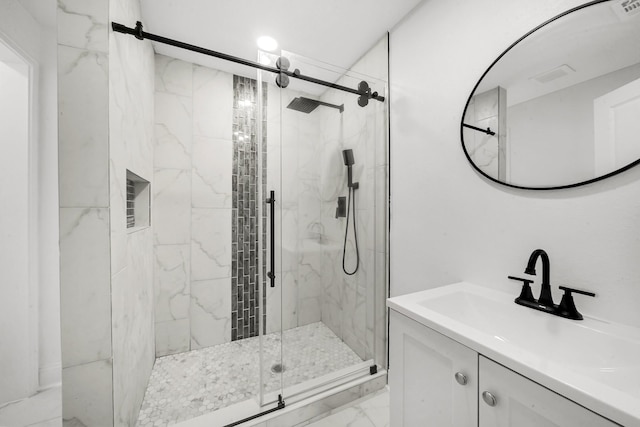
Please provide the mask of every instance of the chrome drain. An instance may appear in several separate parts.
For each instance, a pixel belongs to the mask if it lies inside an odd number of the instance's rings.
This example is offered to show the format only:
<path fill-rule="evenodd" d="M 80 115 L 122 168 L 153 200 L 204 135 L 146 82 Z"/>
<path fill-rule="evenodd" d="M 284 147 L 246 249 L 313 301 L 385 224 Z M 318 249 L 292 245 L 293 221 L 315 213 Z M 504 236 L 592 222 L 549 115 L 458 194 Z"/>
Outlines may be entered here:
<path fill-rule="evenodd" d="M 277 364 L 272 365 L 271 370 L 274 373 L 280 373 L 284 372 L 285 368 L 283 364 L 279 363 L 275 363 Z"/>

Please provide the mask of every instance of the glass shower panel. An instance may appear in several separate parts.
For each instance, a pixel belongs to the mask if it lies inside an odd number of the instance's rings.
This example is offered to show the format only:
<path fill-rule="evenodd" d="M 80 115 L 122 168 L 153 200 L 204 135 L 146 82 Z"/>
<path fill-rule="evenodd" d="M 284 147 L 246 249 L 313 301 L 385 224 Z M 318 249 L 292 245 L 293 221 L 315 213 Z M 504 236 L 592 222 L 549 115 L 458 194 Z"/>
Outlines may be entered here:
<path fill-rule="evenodd" d="M 261 302 L 260 355 L 260 402 L 262 406 L 270 405 L 279 401 L 282 394 L 282 308 L 284 280 L 282 272 L 283 249 L 282 232 L 282 202 L 280 140 L 280 92 L 275 82 L 274 74 L 257 70 L 257 84 L 261 89 L 258 94 L 260 108 L 257 115 L 259 123 L 258 132 L 258 139 L 261 143 L 258 162 L 260 169 L 259 175 L 261 219 L 262 250 L 260 251 L 261 279 L 260 298 Z M 258 62 L 274 67 L 279 55 L 259 51 Z"/>
<path fill-rule="evenodd" d="M 387 160 L 386 103 L 373 99 L 359 101 L 359 95 L 290 77 L 287 87 L 279 88 L 269 81 L 268 141 L 273 143 L 273 154 L 269 151 L 269 168 L 279 160 L 279 170 L 268 171 L 266 176 L 281 180 L 278 210 L 280 247 L 279 274 L 281 360 L 278 369 L 281 373 L 282 393 L 285 398 L 353 377 L 355 373 L 369 374 L 370 366 L 384 363 L 384 320 L 384 308 L 386 260 L 385 205 Z M 354 89 L 368 87 L 386 97 L 387 48 L 385 38 L 374 50 L 348 71 L 284 51 L 279 54 L 288 60 L 290 71 L 299 70 L 300 74 Z M 367 72 L 383 78 L 377 78 L 357 71 Z M 271 308 L 267 299 L 267 312 Z"/>
<path fill-rule="evenodd" d="M 264 325 L 264 289 L 268 284 L 265 267 L 268 228 L 264 227 L 269 218 L 269 211 L 266 202 L 266 183 L 261 174 L 267 170 L 260 165 L 267 160 L 263 152 L 267 148 L 262 139 L 267 135 L 263 132 L 261 116 L 267 98 L 263 92 L 258 76 L 250 76 L 233 75 L 233 117 L 232 140 L 233 145 L 232 174 L 232 215 L 231 285 L 232 289 L 230 329 L 232 342 L 236 343 L 238 351 L 231 356 L 232 361 L 236 362 L 242 359 L 251 360 L 250 364 L 237 365 L 236 372 L 231 373 L 234 378 L 251 378 L 251 393 L 246 392 L 237 398 L 257 398 L 262 404 L 261 371 L 263 348 L 262 338 Z"/>

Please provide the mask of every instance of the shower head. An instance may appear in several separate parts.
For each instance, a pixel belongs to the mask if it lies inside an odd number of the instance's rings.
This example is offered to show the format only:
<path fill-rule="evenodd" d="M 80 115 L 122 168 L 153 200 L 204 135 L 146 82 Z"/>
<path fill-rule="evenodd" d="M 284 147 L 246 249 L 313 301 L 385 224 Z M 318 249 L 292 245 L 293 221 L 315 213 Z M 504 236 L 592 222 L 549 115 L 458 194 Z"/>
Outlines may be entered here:
<path fill-rule="evenodd" d="M 319 102 L 315 100 L 303 97 L 296 97 L 288 104 L 287 108 L 297 111 L 307 113 L 307 114 L 311 112 L 317 108 L 319 104 Z"/>
<path fill-rule="evenodd" d="M 305 113 L 309 113 L 313 111 L 320 105 L 321 105 L 338 109 L 342 113 L 344 110 L 344 105 L 336 105 L 304 97 L 297 97 L 292 100 L 287 106 L 287 108 L 297 111 Z"/>
<path fill-rule="evenodd" d="M 343 157 L 344 165 L 348 167 L 352 166 L 355 162 L 354 161 L 353 149 L 346 149 L 342 151 Z"/>

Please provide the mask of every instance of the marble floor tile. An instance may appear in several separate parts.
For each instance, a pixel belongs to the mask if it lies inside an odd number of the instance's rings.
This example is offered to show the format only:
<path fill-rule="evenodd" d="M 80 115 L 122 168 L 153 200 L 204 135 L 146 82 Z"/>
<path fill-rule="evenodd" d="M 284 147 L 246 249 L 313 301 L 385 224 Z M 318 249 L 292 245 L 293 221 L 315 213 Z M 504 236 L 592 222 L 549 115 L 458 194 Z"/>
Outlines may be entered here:
<path fill-rule="evenodd" d="M 319 420 L 306 425 L 306 427 L 335 427 L 339 426 L 343 427 L 389 427 L 390 423 L 389 418 L 389 391 L 387 387 L 380 391 L 357 401 L 345 408 L 339 409 L 327 416 Z"/>
<path fill-rule="evenodd" d="M 61 387 L 57 386 L 37 393 L 29 398 L 16 402 L 0 405 L 0 426 L 10 426 L 14 427 L 25 426 L 40 426 L 45 427 L 62 426 L 62 404 Z"/>
<path fill-rule="evenodd" d="M 222 344 L 202 349 L 158 358 L 155 363 L 136 426 L 164 426 L 187 420 L 245 400 L 256 398 L 260 389 L 260 337 L 255 337 Z M 362 362 L 360 358 L 329 329 L 321 321 L 285 331 L 282 337 L 276 333 L 265 335 L 263 339 L 263 351 L 265 358 L 262 386 L 266 392 L 278 391 L 282 385 L 286 387 L 304 382 Z M 276 363 L 285 368 L 281 376 L 277 371 Z"/>

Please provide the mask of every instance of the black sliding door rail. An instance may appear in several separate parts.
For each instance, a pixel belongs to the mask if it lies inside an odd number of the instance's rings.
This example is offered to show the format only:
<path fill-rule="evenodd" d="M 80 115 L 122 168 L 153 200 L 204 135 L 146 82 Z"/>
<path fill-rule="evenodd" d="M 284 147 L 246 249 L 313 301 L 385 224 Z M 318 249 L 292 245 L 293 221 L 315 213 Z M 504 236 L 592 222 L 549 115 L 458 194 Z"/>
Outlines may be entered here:
<path fill-rule="evenodd" d="M 327 87 L 358 95 L 384 102 L 385 97 L 378 95 L 377 92 L 370 92 L 351 88 L 300 74 L 298 70 L 291 71 L 267 66 L 262 64 L 219 52 L 175 40 L 143 31 L 142 27 L 142 23 L 138 21 L 134 29 L 112 21 L 112 29 L 116 32 L 133 35 L 140 40 L 146 39 L 188 50 L 202 54 L 233 62 L 265 71 L 277 74 L 284 74 L 289 77 L 321 85 Z"/>

